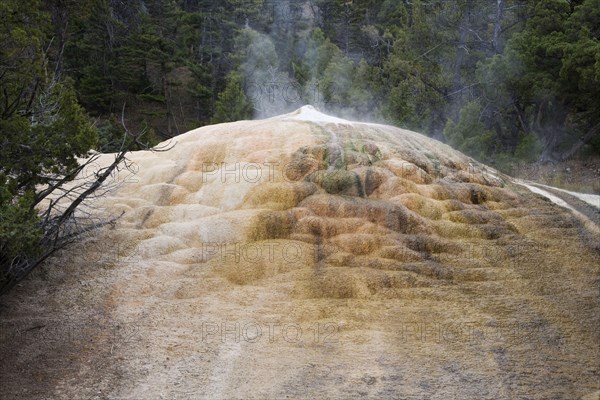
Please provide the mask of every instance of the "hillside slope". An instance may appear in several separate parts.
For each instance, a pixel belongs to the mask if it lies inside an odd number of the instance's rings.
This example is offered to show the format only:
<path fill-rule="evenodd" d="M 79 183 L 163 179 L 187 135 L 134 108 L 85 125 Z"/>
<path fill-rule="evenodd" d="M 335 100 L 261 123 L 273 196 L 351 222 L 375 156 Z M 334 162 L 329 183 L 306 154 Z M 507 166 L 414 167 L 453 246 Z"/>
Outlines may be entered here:
<path fill-rule="evenodd" d="M 207 126 L 179 136 L 173 149 L 165 153 L 135 152 L 130 159 L 140 167 L 136 176 L 120 176 L 122 186 L 94 205 L 99 212 L 122 216 L 117 223 L 67 251 L 3 301 L 1 398 L 96 398 L 101 399 L 282 398 L 533 399 L 573 399 L 599 390 L 600 322 L 598 229 L 592 215 L 577 215 L 443 144 L 416 133 L 388 126 L 344 121 L 305 107 L 293 113 L 268 119 Z M 106 155 L 98 162 L 109 162 L 112 156 Z"/>

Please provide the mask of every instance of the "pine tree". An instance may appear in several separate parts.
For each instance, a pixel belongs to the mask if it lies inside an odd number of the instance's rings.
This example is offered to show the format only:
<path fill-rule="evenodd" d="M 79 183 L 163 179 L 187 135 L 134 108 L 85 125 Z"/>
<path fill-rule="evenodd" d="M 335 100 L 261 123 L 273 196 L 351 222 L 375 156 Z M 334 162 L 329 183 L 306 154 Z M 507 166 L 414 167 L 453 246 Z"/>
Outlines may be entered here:
<path fill-rule="evenodd" d="M 213 123 L 230 122 L 240 120 L 251 119 L 253 114 L 253 109 L 252 104 L 247 97 L 244 91 L 241 76 L 235 73 L 232 73 L 229 78 L 227 86 L 223 92 L 219 94 L 213 119 Z"/>
<path fill-rule="evenodd" d="M 62 80 L 56 73 L 56 64 L 52 65 L 48 57 L 49 30 L 48 15 L 40 11 L 40 2 L 33 0 L 8 0 L 0 3 L 0 15 L 5 16 L 0 33 L 0 129 L 3 135 L 0 144 L 0 294 L 20 279 L 35 265 L 43 249 L 42 243 L 49 233 L 38 214 L 37 208 L 48 193 L 48 188 L 58 187 L 74 178 L 73 172 L 79 168 L 77 158 L 85 155 L 96 143 L 97 135 L 77 101 L 70 82 Z"/>
<path fill-rule="evenodd" d="M 598 0 L 586 0 L 577 6 L 561 0 L 539 0 L 536 4 L 533 16 L 528 21 L 525 29 L 511 37 L 502 54 L 489 59 L 479 65 L 477 71 L 488 105 L 488 125 L 499 126 L 497 137 L 510 143 L 509 149 L 514 150 L 520 141 L 532 134 L 537 136 L 542 145 L 541 161 L 551 161 L 572 156 L 587 143 L 596 143 L 600 134 L 600 114 L 598 61 L 600 57 L 600 46 L 598 38 Z M 505 131 L 513 134 L 502 135 Z"/>

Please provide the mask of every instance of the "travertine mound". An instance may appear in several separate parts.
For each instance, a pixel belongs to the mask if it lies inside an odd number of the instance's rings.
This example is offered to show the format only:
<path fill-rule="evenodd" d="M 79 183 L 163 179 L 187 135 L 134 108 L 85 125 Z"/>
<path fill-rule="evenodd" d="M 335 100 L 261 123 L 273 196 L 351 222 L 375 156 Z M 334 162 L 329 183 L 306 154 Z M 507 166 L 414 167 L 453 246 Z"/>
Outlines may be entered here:
<path fill-rule="evenodd" d="M 506 187 L 504 178 L 449 147 L 413 132 L 381 125 L 355 123 L 323 115 L 306 106 L 294 113 L 262 121 L 245 121 L 202 128 L 179 137 L 173 149 L 165 153 L 139 152 L 132 157 L 141 172 L 109 200 L 113 212 L 126 211 L 118 227 L 133 229 L 143 238 L 136 247 L 143 258 L 175 259 L 180 264 L 197 264 L 199 254 L 205 263 L 234 264 L 217 268 L 233 283 L 244 285 L 288 271 L 296 285 L 296 297 L 348 298 L 380 296 L 401 297 L 408 277 L 428 286 L 459 276 L 464 280 L 479 275 L 450 265 L 442 266 L 438 259 L 447 256 L 460 260 L 466 253 L 465 240 L 508 240 L 518 237 L 518 229 L 501 214 L 503 210 L 519 207 L 519 197 Z M 257 262 L 246 265 L 216 246 L 248 246 L 254 243 L 254 253 L 270 249 L 273 257 L 283 257 L 282 251 L 296 251 L 287 258 L 304 257 L 300 267 L 280 271 L 262 264 L 275 262 L 256 253 Z M 316 265 L 325 272 L 315 275 Z M 372 276 L 377 276 L 376 282 L 367 283 Z"/>
<path fill-rule="evenodd" d="M 125 212 L 116 225 L 64 256 L 90 265 L 83 278 L 95 289 L 82 294 L 79 284 L 68 277 L 48 304 L 54 311 L 80 309 L 73 319 L 81 323 L 92 314 L 105 324 L 129 327 L 135 340 L 117 343 L 99 333 L 88 341 L 77 341 L 76 369 L 51 382 L 53 396 L 66 398 L 104 394 L 111 398 L 337 398 L 358 397 L 422 399 L 520 399 L 577 398 L 599 389 L 599 255 L 594 226 L 446 145 L 416 133 L 384 125 L 348 122 L 305 107 L 293 113 L 269 119 L 207 126 L 177 137 L 173 149 L 165 153 L 135 152 L 130 159 L 140 168 L 136 176 L 120 176 L 123 186 L 95 205 L 114 215 Z M 105 370 L 101 377 L 83 365 L 91 363 Z M 111 161 L 107 154 L 98 163 Z"/>

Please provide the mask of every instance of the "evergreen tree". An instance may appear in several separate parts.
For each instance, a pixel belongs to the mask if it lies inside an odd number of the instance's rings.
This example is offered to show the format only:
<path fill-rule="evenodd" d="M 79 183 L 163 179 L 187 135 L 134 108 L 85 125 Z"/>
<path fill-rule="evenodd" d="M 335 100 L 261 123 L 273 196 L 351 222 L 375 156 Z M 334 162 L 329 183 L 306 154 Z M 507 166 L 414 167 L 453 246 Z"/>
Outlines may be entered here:
<path fill-rule="evenodd" d="M 35 0 L 8 0 L 0 3 L 0 15 L 5 16 L 0 32 L 0 128 L 2 135 L 0 145 L 0 294 L 28 273 L 39 260 L 43 250 L 43 241 L 58 231 L 49 228 L 39 216 L 37 208 L 51 190 L 74 178 L 73 172 L 79 169 L 78 157 L 82 157 L 96 144 L 97 136 L 80 106 L 68 81 L 61 81 L 47 55 L 49 39 L 49 16 L 41 11 L 41 4 Z"/>
<path fill-rule="evenodd" d="M 520 141 L 535 133 L 542 145 L 541 161 L 561 159 L 571 156 L 588 142 L 594 144 L 600 134 L 600 114 L 598 61 L 600 57 L 600 47 L 598 37 L 598 0 L 586 0 L 577 5 L 561 0 L 540 0 L 536 3 L 534 15 L 529 20 L 525 29 L 511 38 L 502 54 L 491 58 L 480 64 L 477 70 L 488 104 L 488 125 L 498 127 L 496 136 L 508 143 L 509 150 L 514 150 Z"/>
<path fill-rule="evenodd" d="M 216 103 L 216 107 L 215 114 L 213 118 L 213 123 L 231 122 L 234 121 L 247 119 L 251 119 L 253 114 L 253 109 L 252 104 L 246 95 L 243 88 L 242 79 L 238 74 L 232 73 L 229 78 L 226 89 L 220 94 Z"/>
<path fill-rule="evenodd" d="M 136 131 L 148 126 L 165 139 L 199 125 L 249 116 L 248 103 L 254 108 L 254 117 L 283 112 L 308 102 L 330 112 L 347 112 L 354 117 L 380 119 L 439 138 L 471 124 L 461 123 L 478 106 L 483 132 L 493 132 L 492 145 L 477 153 L 492 159 L 500 154 L 512 156 L 540 143 L 544 160 L 569 158 L 583 149 L 597 149 L 600 144 L 598 118 L 599 111 L 598 0 L 499 0 L 415 1 L 333 0 L 297 1 L 227 0 L 217 3 L 206 0 L 133 1 L 95 0 L 40 0 L 32 10 L 44 10 L 43 35 L 53 41 L 43 52 L 54 61 L 52 72 L 59 77 L 71 76 L 79 102 L 98 119 L 103 144 L 117 145 L 112 135 L 119 124 L 110 121 L 111 115 L 120 114 L 125 106 L 125 120 Z M 15 23 L 26 31 L 32 27 L 30 20 Z M 236 111 L 227 117 L 224 103 Z M 12 0 L 4 4 L 6 11 L 15 6 Z M 244 96 L 235 99 L 241 87 Z"/>

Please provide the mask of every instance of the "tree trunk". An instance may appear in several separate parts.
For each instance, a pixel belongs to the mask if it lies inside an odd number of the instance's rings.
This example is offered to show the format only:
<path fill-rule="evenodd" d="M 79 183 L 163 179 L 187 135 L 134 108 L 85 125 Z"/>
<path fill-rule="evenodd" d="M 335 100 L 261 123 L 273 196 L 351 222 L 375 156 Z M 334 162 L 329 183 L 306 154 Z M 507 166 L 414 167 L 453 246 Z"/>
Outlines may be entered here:
<path fill-rule="evenodd" d="M 554 153 L 554 149 L 558 143 L 558 139 L 560 135 L 560 130 L 554 127 L 551 127 L 544 130 L 544 134 L 541 135 L 542 149 L 542 153 L 540 157 L 540 162 L 544 163 L 557 161 L 557 158 Z"/>
<path fill-rule="evenodd" d="M 504 10 L 504 0 L 497 0 L 496 14 L 494 23 L 493 46 L 495 53 L 498 54 L 502 53 L 502 50 L 500 44 L 501 24 L 503 16 Z"/>
<path fill-rule="evenodd" d="M 456 54 L 454 69 L 453 88 L 453 92 L 459 91 L 462 87 L 462 75 L 461 73 L 464 60 L 466 53 L 466 44 L 467 34 L 469 23 L 469 17 L 471 10 L 471 1 L 467 1 L 465 5 L 464 16 L 462 22 L 459 26 L 459 39 Z"/>
<path fill-rule="evenodd" d="M 344 5 L 344 9 L 343 13 L 344 17 L 343 23 L 344 25 L 343 29 L 344 41 L 344 54 L 347 58 L 349 51 L 349 41 L 351 18 L 350 14 L 351 12 L 350 7 L 350 3 L 345 3 Z"/>
<path fill-rule="evenodd" d="M 542 153 L 540 159 L 541 162 L 553 162 L 558 160 L 556 153 L 556 148 L 565 131 L 564 130 L 566 118 L 566 114 L 562 108 L 558 99 L 548 99 L 543 101 L 538 105 L 534 120 L 534 131 L 538 134 L 542 147 Z"/>
<path fill-rule="evenodd" d="M 580 137 L 578 141 L 568 150 L 562 153 L 559 158 L 563 161 L 567 160 L 573 156 L 586 144 L 595 136 L 600 132 L 600 123 L 598 123 L 589 130 L 584 136 Z"/>

